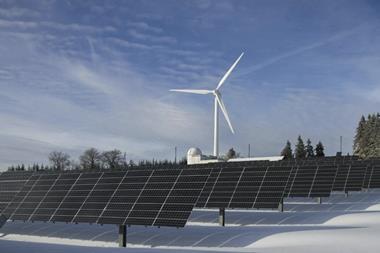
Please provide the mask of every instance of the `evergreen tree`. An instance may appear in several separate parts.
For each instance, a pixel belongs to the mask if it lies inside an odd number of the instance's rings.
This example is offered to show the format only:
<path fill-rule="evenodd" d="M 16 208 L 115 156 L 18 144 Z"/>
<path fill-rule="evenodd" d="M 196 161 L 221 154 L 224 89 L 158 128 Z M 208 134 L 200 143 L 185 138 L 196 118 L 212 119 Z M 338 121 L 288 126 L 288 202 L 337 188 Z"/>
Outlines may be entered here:
<path fill-rule="evenodd" d="M 295 148 L 295 157 L 298 158 L 305 158 L 306 156 L 306 152 L 304 143 L 301 137 L 302 136 L 298 136 L 298 141 Z"/>
<path fill-rule="evenodd" d="M 362 156 L 363 152 L 363 147 L 364 143 L 363 142 L 363 138 L 366 124 L 366 120 L 363 114 L 359 122 L 358 126 L 356 130 L 356 134 L 354 140 L 354 144 L 353 148 L 354 152 L 354 155 L 357 155 Z"/>
<path fill-rule="evenodd" d="M 235 158 L 236 156 L 236 151 L 232 148 L 230 148 L 227 153 L 226 156 L 227 159 Z"/>
<path fill-rule="evenodd" d="M 323 157 L 325 156 L 324 151 L 324 147 L 321 141 L 320 140 L 316 146 L 315 150 L 316 152 L 316 156 L 319 157 Z"/>
<path fill-rule="evenodd" d="M 281 156 L 284 156 L 284 159 L 289 159 L 293 157 L 293 152 L 291 146 L 291 144 L 289 140 L 288 139 L 284 148 L 281 152 Z"/>
<path fill-rule="evenodd" d="M 359 156 L 363 158 L 376 157 L 380 157 L 380 114 L 378 113 L 376 114 L 368 115 L 366 120 L 363 115 L 360 120 L 356 130 L 356 134 L 354 140 L 354 154 Z"/>
<path fill-rule="evenodd" d="M 182 165 L 186 165 L 187 163 L 187 159 L 188 158 L 184 157 L 183 158 L 179 160 L 178 164 Z"/>
<path fill-rule="evenodd" d="M 307 139 L 306 150 L 306 157 L 313 157 L 315 156 L 314 151 L 314 149 L 312 145 L 311 144 L 311 140 L 309 139 Z"/>

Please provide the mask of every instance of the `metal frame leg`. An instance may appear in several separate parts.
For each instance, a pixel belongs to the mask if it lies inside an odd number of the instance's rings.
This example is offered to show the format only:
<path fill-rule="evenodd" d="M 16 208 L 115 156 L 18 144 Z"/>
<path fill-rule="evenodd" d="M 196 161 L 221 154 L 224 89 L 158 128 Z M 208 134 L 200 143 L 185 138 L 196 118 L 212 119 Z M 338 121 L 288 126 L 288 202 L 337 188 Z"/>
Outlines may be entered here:
<path fill-rule="evenodd" d="M 282 212 L 284 211 L 284 199 L 282 198 L 279 204 L 278 209 L 281 213 Z"/>
<path fill-rule="evenodd" d="M 224 208 L 220 208 L 219 211 L 219 225 L 221 226 L 225 226 L 225 210 Z"/>
<path fill-rule="evenodd" d="M 127 230 L 126 225 L 119 225 L 119 247 L 126 247 L 127 239 Z"/>

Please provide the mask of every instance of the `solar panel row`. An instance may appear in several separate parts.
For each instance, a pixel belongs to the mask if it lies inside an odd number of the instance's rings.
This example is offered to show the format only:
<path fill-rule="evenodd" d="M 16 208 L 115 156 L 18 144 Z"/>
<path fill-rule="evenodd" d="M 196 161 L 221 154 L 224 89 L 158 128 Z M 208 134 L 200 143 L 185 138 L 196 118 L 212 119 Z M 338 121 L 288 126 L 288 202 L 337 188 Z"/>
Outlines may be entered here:
<path fill-rule="evenodd" d="M 367 162 L 361 162 L 354 159 L 314 159 L 323 165 L 299 165 L 295 160 L 276 162 L 261 162 L 261 166 L 252 166 L 253 162 L 212 164 L 204 165 L 203 169 L 190 168 L 186 169 L 152 169 L 106 172 L 91 172 L 83 173 L 77 172 L 55 173 L 24 173 L 12 172 L 0 174 L 0 195 L 2 200 L 3 213 L 12 219 L 27 220 L 100 223 L 105 224 L 131 224 L 164 226 L 170 224 L 174 226 L 183 226 L 195 203 L 197 207 L 218 208 L 277 208 L 284 197 L 328 197 L 332 191 L 357 191 L 366 188 L 380 187 L 380 165 L 378 161 L 371 161 L 371 167 Z M 189 188 L 196 193 L 188 193 Z M 14 200 L 9 204 L 10 199 Z"/>
<path fill-rule="evenodd" d="M 1 213 L 12 220 L 88 223 L 169 226 L 180 227 L 184 226 L 199 196 L 210 173 L 210 169 L 194 169 L 160 170 L 148 169 L 144 170 L 134 170 L 114 172 L 74 173 L 39 173 L 33 174 L 18 193 Z"/>

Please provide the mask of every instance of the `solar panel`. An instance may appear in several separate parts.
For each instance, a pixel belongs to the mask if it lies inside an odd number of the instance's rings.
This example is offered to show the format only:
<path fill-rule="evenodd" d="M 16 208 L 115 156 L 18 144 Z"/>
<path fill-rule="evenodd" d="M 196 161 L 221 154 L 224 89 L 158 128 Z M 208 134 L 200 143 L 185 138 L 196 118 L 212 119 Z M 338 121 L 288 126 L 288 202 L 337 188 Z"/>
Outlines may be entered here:
<path fill-rule="evenodd" d="M 361 163 L 357 164 L 352 163 L 354 164 L 346 165 L 338 165 L 338 168 L 336 176 L 333 187 L 333 191 L 342 191 L 346 192 L 351 191 L 358 191 L 362 190 L 363 185 L 365 181 L 365 177 L 367 169 L 366 165 Z"/>
<path fill-rule="evenodd" d="M 332 194 L 331 193 L 334 181 L 337 171 L 337 166 L 327 165 L 320 165 L 319 164 L 317 173 L 313 181 L 313 182 L 309 195 L 309 197 L 328 197 Z"/>
<path fill-rule="evenodd" d="M 118 171 L 113 172 L 65 173 L 40 173 L 32 175 L 21 190 L 2 213 L 11 220 L 19 220 L 88 223 L 169 226 L 181 227 L 185 225 L 210 173 L 210 169 L 177 169 L 163 170 L 146 169 L 142 170 Z"/>
<path fill-rule="evenodd" d="M 211 193 L 222 170 L 221 168 L 216 169 L 216 168 L 211 170 L 210 176 L 209 176 L 203 189 L 196 204 L 196 207 L 200 208 L 204 208 L 205 207 Z"/>
<path fill-rule="evenodd" d="M 32 172 L 28 172 L 20 171 L 13 172 L 9 171 L 10 172 L 4 172 L 0 174 L 0 211 L 4 209 L 11 201 L 16 194 L 21 190 L 23 186 L 32 174 Z"/>
<path fill-rule="evenodd" d="M 372 175 L 374 165 L 372 164 L 368 164 L 366 168 L 365 174 L 363 182 L 363 189 L 368 189 L 370 184 L 370 182 Z"/>
<path fill-rule="evenodd" d="M 291 169 L 291 167 L 273 167 L 268 166 L 264 167 L 234 167 L 214 168 L 197 203 L 197 207 L 218 208 L 277 208 L 282 200 L 283 195 Z"/>
<path fill-rule="evenodd" d="M 100 174 L 101 173 L 64 173 L 57 181 L 53 190 L 51 190 L 49 195 L 51 203 L 45 205 L 50 205 L 51 209 L 49 213 L 51 215 L 48 220 L 52 222 L 71 222 L 84 202 L 90 191 L 96 182 Z"/>
<path fill-rule="evenodd" d="M 15 220 L 28 220 L 30 215 L 33 211 L 33 206 L 36 204 L 32 200 L 28 201 L 29 196 L 31 193 L 31 191 L 34 187 L 41 175 L 31 175 L 20 191 L 16 194 L 12 200 L 2 212 L 2 214 L 10 219 Z"/>
<path fill-rule="evenodd" d="M 264 178 L 260 187 L 254 203 L 253 208 L 278 208 L 279 204 L 281 203 L 284 196 L 284 192 L 287 184 L 288 184 L 289 177 L 292 167 L 267 167 L 267 171 L 265 173 Z"/>
<path fill-rule="evenodd" d="M 199 196 L 203 189 L 207 179 L 210 174 L 211 170 L 207 169 L 184 169 L 181 173 L 172 189 L 162 206 L 159 213 L 154 221 L 154 225 L 157 226 L 163 225 L 168 226 L 174 226 L 181 227 L 185 225 L 199 197 Z"/>
<path fill-rule="evenodd" d="M 361 191 L 363 186 L 363 182 L 365 177 L 365 173 L 367 169 L 367 166 L 363 164 L 356 164 L 358 165 L 353 164 L 350 166 L 350 170 L 348 178 L 347 177 L 346 187 L 345 191 Z"/>
<path fill-rule="evenodd" d="M 293 167 L 290 178 L 289 183 L 286 189 L 286 197 L 326 197 L 330 196 L 331 191 L 336 173 L 338 167 L 329 165 L 322 165 L 318 166 L 297 166 Z"/>
<path fill-rule="evenodd" d="M 291 182 L 287 196 L 290 197 L 309 197 L 311 187 L 312 187 L 315 178 L 317 174 L 318 168 L 317 166 L 297 166 L 293 168 L 292 173 L 292 177 L 290 181 L 288 182 Z"/>
<path fill-rule="evenodd" d="M 369 181 L 368 188 L 380 188 L 380 166 L 378 165 L 374 165 L 370 168 L 372 168 Z"/>
<path fill-rule="evenodd" d="M 334 182 L 332 190 L 335 191 L 346 191 L 346 185 L 347 179 L 349 175 L 349 171 L 350 167 L 349 165 L 338 165 L 337 172 Z"/>
<path fill-rule="evenodd" d="M 79 195 L 79 198 L 83 200 L 77 211 L 73 217 L 72 222 L 83 223 L 96 223 L 99 217 L 102 213 L 110 199 L 127 173 L 128 172 L 122 171 L 114 172 L 94 173 L 83 175 L 81 179 L 77 181 L 76 185 L 76 189 L 80 188 L 75 196 Z M 74 191 L 72 190 L 69 194 L 70 197 L 74 197 Z"/>

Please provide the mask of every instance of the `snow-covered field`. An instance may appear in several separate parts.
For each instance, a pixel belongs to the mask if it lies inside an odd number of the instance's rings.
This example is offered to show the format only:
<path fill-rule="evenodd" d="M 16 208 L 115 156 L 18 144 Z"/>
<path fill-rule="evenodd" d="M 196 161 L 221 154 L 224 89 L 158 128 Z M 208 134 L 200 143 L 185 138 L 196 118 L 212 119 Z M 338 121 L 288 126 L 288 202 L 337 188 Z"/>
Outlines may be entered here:
<path fill-rule="evenodd" d="M 287 252 L 291 253 L 304 252 L 379 252 L 380 218 L 380 191 L 352 193 L 346 198 L 343 194 L 335 194 L 328 199 L 324 199 L 322 204 L 317 204 L 315 200 L 303 199 L 288 199 L 285 203 L 285 212 L 269 211 L 235 210 L 227 210 L 226 215 L 227 227 L 221 227 L 217 225 L 217 210 L 200 210 L 194 211 L 190 220 L 184 229 L 133 226 L 128 229 L 128 249 L 117 248 L 117 237 L 118 227 L 110 225 L 65 224 L 9 222 L 0 229 L 0 251 L 9 253 L 32 252 L 44 253 L 51 252 L 117 252 L 121 251 L 136 252 Z"/>

